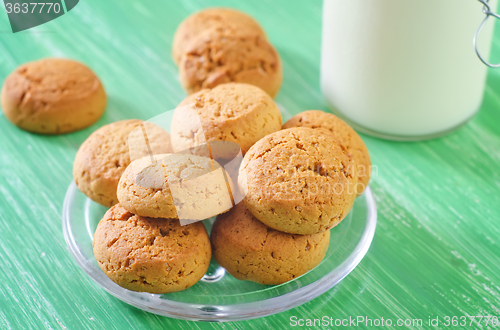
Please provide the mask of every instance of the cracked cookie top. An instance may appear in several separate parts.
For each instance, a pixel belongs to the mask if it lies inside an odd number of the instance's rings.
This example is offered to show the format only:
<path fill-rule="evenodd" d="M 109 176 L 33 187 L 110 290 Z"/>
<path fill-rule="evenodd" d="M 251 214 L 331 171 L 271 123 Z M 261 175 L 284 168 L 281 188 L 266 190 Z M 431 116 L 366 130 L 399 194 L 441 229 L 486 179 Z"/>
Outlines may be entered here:
<path fill-rule="evenodd" d="M 183 226 L 175 219 L 153 219 L 132 214 L 118 204 L 108 210 L 98 225 L 94 235 L 93 248 L 96 259 L 100 267 L 109 278 L 119 285 L 129 290 L 156 293 L 165 293 L 183 290 L 191 286 L 201 279 L 207 270 L 210 262 L 211 252 L 210 242 L 204 225 L 200 222 Z"/>
<path fill-rule="evenodd" d="M 269 228 L 254 217 L 243 203 L 239 203 L 227 213 L 218 216 L 212 227 L 211 236 L 214 259 L 233 276 L 242 280 L 248 280 L 269 285 L 280 284 L 296 278 L 318 265 L 324 257 L 329 245 L 330 231 L 326 231 L 311 235 L 295 235 L 285 233 Z"/>
<path fill-rule="evenodd" d="M 278 93 L 282 80 L 282 70 L 281 63 L 278 53 L 265 37 L 258 35 L 213 35 L 208 32 L 199 36 L 182 55 L 179 66 L 180 81 L 187 93 L 191 94 L 205 88 L 212 88 L 218 85 L 231 82 L 247 83 L 259 87 L 273 97 Z"/>
<path fill-rule="evenodd" d="M 189 96 L 180 103 L 174 114 L 171 132 L 174 151 L 179 152 L 202 144 L 206 141 L 226 141 L 238 143 L 244 155 L 252 145 L 264 136 L 281 129 L 282 121 L 281 113 L 272 98 L 259 88 L 248 84 L 236 83 L 227 83 L 211 89 L 205 89 Z M 217 155 L 223 158 L 231 158 L 229 149 L 226 156 L 224 150 L 220 150 Z"/>
<path fill-rule="evenodd" d="M 357 134 L 355 130 L 342 120 L 331 113 L 327 113 L 319 110 L 308 110 L 296 115 L 287 121 L 283 126 L 284 129 L 295 127 L 307 127 L 312 128 L 325 129 L 332 133 L 339 142 L 347 148 L 348 152 L 352 155 L 355 162 L 355 174 L 358 178 L 357 191 L 358 195 L 363 193 L 370 180 L 371 170 L 371 163 L 368 150 L 361 137 Z"/>
<path fill-rule="evenodd" d="M 238 182 L 245 195 L 245 204 L 255 217 L 271 228 L 293 234 L 312 234 L 327 230 L 336 225 L 348 214 L 354 202 L 357 178 L 353 176 L 354 162 L 347 149 L 334 138 L 332 134 L 309 128 L 300 127 L 282 130 L 269 135 L 258 141 L 246 154 L 240 167 Z"/>
<path fill-rule="evenodd" d="M 2 107 L 7 117 L 15 124 L 21 128 L 38 133 L 55 134 L 69 132 L 86 127 L 98 120 L 104 111 L 106 103 L 106 97 L 104 89 L 99 79 L 89 68 L 78 62 L 65 59 L 49 58 L 23 64 L 8 76 L 2 89 Z"/>
<path fill-rule="evenodd" d="M 172 55 L 175 63 L 178 64 L 182 56 L 189 47 L 192 42 L 198 38 L 200 34 L 210 30 L 210 34 L 227 35 L 259 35 L 265 38 L 265 33 L 257 22 L 250 16 L 240 11 L 228 8 L 210 8 L 195 13 L 186 18 L 179 26 L 175 33 L 172 48 Z"/>
<path fill-rule="evenodd" d="M 216 162 L 206 157 L 188 154 L 166 154 L 164 155 L 157 155 L 152 158 L 148 156 L 134 161 L 129 165 L 123 174 L 118 185 L 117 196 L 120 203 L 124 208 L 131 212 L 142 216 L 158 218 L 178 218 L 184 220 L 203 220 L 224 212 L 232 207 L 231 188 L 231 181 L 227 180 L 227 176 L 223 168 Z"/>

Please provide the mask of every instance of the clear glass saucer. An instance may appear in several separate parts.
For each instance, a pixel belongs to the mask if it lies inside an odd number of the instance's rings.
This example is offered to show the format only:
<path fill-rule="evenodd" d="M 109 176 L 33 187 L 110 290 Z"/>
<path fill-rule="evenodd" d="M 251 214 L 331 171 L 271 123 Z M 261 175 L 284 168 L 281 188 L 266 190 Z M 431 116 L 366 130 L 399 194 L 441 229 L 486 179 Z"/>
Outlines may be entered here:
<path fill-rule="evenodd" d="M 153 313 L 179 319 L 205 321 L 235 321 L 261 317 L 281 312 L 293 308 L 313 299 L 330 289 L 352 271 L 365 255 L 373 239 L 377 219 L 376 206 L 372 191 L 368 187 L 364 194 L 357 198 L 353 208 L 347 217 L 337 226 L 331 230 L 330 246 L 324 259 L 317 267 L 305 274 L 289 282 L 274 287 L 236 279 L 227 273 L 213 259 L 204 278 L 192 287 L 181 292 L 160 295 L 130 291 L 119 286 L 106 277 L 99 267 L 94 257 L 92 247 L 93 235 L 97 225 L 107 209 L 92 201 L 79 191 L 74 182 L 69 187 L 64 202 L 62 223 L 65 240 L 71 253 L 84 272 L 109 293 L 121 300 L 140 309 Z M 203 221 L 209 233 L 214 218 Z"/>

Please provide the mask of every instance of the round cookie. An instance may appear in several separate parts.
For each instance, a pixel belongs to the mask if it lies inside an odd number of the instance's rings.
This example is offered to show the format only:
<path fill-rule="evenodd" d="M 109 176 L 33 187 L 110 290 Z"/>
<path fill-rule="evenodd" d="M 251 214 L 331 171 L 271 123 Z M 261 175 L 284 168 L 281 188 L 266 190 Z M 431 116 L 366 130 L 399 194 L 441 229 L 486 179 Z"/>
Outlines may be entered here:
<path fill-rule="evenodd" d="M 362 194 L 369 182 L 371 173 L 371 163 L 368 149 L 363 141 L 353 128 L 335 115 L 318 110 L 309 110 L 298 114 L 286 122 L 283 126 L 284 129 L 296 127 L 322 128 L 330 131 L 341 144 L 345 146 L 348 151 L 352 155 L 355 162 L 355 174 L 357 174 L 358 182 L 356 189 L 358 196 Z"/>
<path fill-rule="evenodd" d="M 106 96 L 105 91 L 98 77 L 86 66 L 78 62 L 65 59 L 47 58 L 22 65 L 9 75 L 5 81 L 1 93 L 1 104 L 6 117 L 13 123 L 22 129 L 36 133 L 51 134 L 60 134 L 75 131 L 89 126 L 97 121 L 103 114 L 106 104 Z"/>
<path fill-rule="evenodd" d="M 218 85 L 231 82 L 247 83 L 259 87 L 273 97 L 278 93 L 282 80 L 282 68 L 280 59 L 276 49 L 261 35 L 218 35 L 214 36 L 208 31 L 192 42 L 186 52 L 181 58 L 179 65 L 180 82 L 189 95 L 205 88 L 213 88 Z"/>
<path fill-rule="evenodd" d="M 153 154 L 162 154 L 171 152 L 170 137 L 168 133 L 156 125 L 135 119 L 116 122 L 106 125 L 92 133 L 81 145 L 76 155 L 73 168 L 73 177 L 79 189 L 90 198 L 99 204 L 109 207 L 117 203 L 117 187 L 121 176 L 132 160 L 145 156 L 148 152 L 148 146 L 140 140 L 144 128 L 147 133 L 149 145 Z M 129 144 L 129 138 L 133 138 L 133 144 Z M 142 133 L 135 138 L 135 132 Z"/>
<path fill-rule="evenodd" d="M 291 280 L 307 272 L 319 264 L 324 257 L 329 246 L 330 230 L 310 235 L 293 235 L 274 230 L 264 225 L 253 216 L 243 203 L 239 203 L 227 213 L 218 216 L 212 227 L 211 238 L 214 259 L 236 279 L 253 281 L 262 284 L 271 285 L 280 284 Z"/>
<path fill-rule="evenodd" d="M 350 211 L 356 197 L 355 187 L 357 179 L 352 172 L 354 161 L 347 151 L 331 134 L 308 128 L 292 128 L 273 133 L 258 141 L 245 155 L 239 171 L 238 183 L 245 196 L 245 204 L 253 215 L 267 226 L 280 231 L 293 234 L 313 234 L 327 230 L 339 223 Z"/>
<path fill-rule="evenodd" d="M 246 14 L 237 10 L 226 8 L 210 8 L 195 13 L 186 18 L 179 26 L 176 31 L 174 36 L 172 48 L 172 55 L 174 62 L 178 65 L 182 56 L 186 51 L 191 43 L 195 40 L 202 34 L 208 31 L 213 35 L 259 35 L 265 38 L 265 34 L 261 27 L 253 18 Z"/>
<path fill-rule="evenodd" d="M 181 226 L 178 220 L 172 219 L 154 219 L 133 215 L 118 204 L 108 210 L 98 225 L 94 235 L 93 247 L 94 255 L 100 267 L 107 276 L 118 285 L 130 290 L 160 294 L 180 291 L 189 288 L 200 280 L 207 271 L 211 258 L 211 246 L 206 230 L 202 222 Z"/>
<path fill-rule="evenodd" d="M 178 218 L 184 220 L 203 220 L 227 211 L 232 207 L 231 190 L 231 183 L 226 180 L 224 171 L 219 164 L 209 158 L 190 154 L 169 154 L 167 155 L 155 155 L 152 163 L 150 157 L 146 157 L 133 161 L 124 172 L 118 184 L 117 195 L 120 204 L 129 211 L 138 215 L 157 218 Z"/>
<path fill-rule="evenodd" d="M 265 136 L 281 129 L 282 121 L 281 113 L 272 98 L 259 88 L 248 84 L 228 83 L 216 87 L 210 90 L 206 89 L 189 96 L 180 103 L 174 114 L 171 130 L 172 144 L 175 153 L 203 144 L 207 141 L 226 141 L 238 143 L 244 155 L 253 144 Z M 218 156 L 229 158 L 231 155 L 224 155 L 224 151 L 218 150 Z M 194 116 L 198 118 L 192 119 L 185 119 Z M 235 153 L 228 149 L 229 154 Z"/>

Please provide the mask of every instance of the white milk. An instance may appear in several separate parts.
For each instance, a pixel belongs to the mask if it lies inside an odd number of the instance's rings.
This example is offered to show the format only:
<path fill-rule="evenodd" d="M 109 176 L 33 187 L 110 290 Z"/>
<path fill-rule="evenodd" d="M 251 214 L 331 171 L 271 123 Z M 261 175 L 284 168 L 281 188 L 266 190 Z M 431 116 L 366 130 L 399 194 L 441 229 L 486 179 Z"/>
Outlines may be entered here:
<path fill-rule="evenodd" d="M 482 12 L 482 6 L 477 0 L 324 0 L 321 72 L 321 88 L 327 101 L 339 115 L 362 130 L 383 136 L 404 139 L 430 137 L 457 127 L 472 117 L 481 106 L 487 68 L 476 56 L 472 42 L 475 33 L 485 16 Z M 479 43 L 482 54 L 488 59 L 493 29 L 493 17 L 480 34 Z M 492 11 L 497 9 L 497 0 L 490 2 Z"/>

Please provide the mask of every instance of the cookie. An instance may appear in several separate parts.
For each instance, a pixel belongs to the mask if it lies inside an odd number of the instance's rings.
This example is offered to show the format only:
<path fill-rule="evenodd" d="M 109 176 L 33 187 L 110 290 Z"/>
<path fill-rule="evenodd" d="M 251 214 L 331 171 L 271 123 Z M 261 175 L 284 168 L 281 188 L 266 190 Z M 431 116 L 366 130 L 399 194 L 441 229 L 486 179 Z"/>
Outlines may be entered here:
<path fill-rule="evenodd" d="M 128 290 L 160 294 L 180 291 L 189 288 L 200 280 L 207 271 L 211 258 L 211 251 L 210 242 L 204 225 L 200 222 L 184 226 L 180 225 L 178 220 L 172 219 L 155 219 L 138 216 L 127 211 L 118 204 L 108 210 L 98 225 L 94 235 L 93 247 L 94 255 L 101 269 L 112 281 Z"/>
<path fill-rule="evenodd" d="M 265 38 L 265 33 L 257 22 L 253 18 L 242 12 L 233 9 L 225 8 L 210 8 L 195 13 L 186 18 L 179 26 L 176 31 L 174 36 L 172 48 L 172 55 L 174 62 L 178 65 L 182 56 L 186 51 L 191 43 L 198 38 L 200 34 L 208 32 L 214 35 L 259 35 Z"/>
<path fill-rule="evenodd" d="M 118 203 L 117 190 L 119 179 L 131 161 L 149 154 L 149 149 L 144 141 L 143 128 L 146 133 L 151 150 L 153 154 L 162 154 L 171 152 L 170 137 L 166 131 L 153 124 L 134 119 L 132 120 L 125 120 L 105 125 L 91 134 L 80 147 L 76 155 L 73 168 L 73 177 L 79 189 L 95 202 L 108 207 Z M 132 143 L 128 142 L 130 138 Z"/>
<path fill-rule="evenodd" d="M 234 277 L 241 280 L 250 280 L 261 284 L 272 285 L 281 284 L 291 280 L 303 274 L 317 266 L 323 259 L 329 246 L 330 230 L 310 235 L 293 235 L 274 230 L 264 225 L 251 214 L 243 203 L 239 203 L 227 213 L 218 216 L 212 227 L 211 238 L 214 259 Z"/>
<path fill-rule="evenodd" d="M 166 155 L 156 155 L 152 162 L 149 156 L 136 160 L 129 165 L 120 179 L 117 192 L 117 196 L 120 203 L 127 210 L 138 215 L 157 218 L 177 218 L 185 220 L 203 220 L 224 212 L 232 207 L 230 182 L 226 181 L 225 173 L 219 164 L 209 158 L 190 154 L 170 154 Z"/>
<path fill-rule="evenodd" d="M 252 214 L 267 226 L 280 231 L 293 234 L 313 234 L 327 230 L 338 224 L 349 213 L 356 197 L 355 187 L 357 180 L 352 173 L 354 162 L 347 150 L 329 133 L 309 128 L 298 127 L 279 131 L 271 134 L 258 141 L 245 155 L 239 171 L 238 183 L 245 195 L 244 202 Z"/>
<path fill-rule="evenodd" d="M 228 83 L 209 89 L 202 90 L 188 97 L 180 103 L 173 116 L 171 131 L 173 150 L 178 152 L 203 144 L 207 141 L 228 141 L 236 143 L 240 146 L 242 153 L 245 154 L 253 144 L 265 136 L 281 129 L 282 123 L 282 118 L 279 110 L 272 98 L 259 88 L 248 84 Z M 219 150 L 217 155 L 223 158 L 229 158 L 234 152 L 230 150 L 226 156 L 224 150 Z"/>
<path fill-rule="evenodd" d="M 98 78 L 89 68 L 82 64 L 74 61 L 65 59 L 47 58 L 22 65 L 9 75 L 5 81 L 1 93 L 1 102 L 4 114 L 10 121 L 22 129 L 32 132 L 47 134 L 60 134 L 79 130 L 89 126 L 97 121 L 103 114 L 106 104 L 106 95 L 103 86 Z"/>
<path fill-rule="evenodd" d="M 189 95 L 205 88 L 213 88 L 218 85 L 231 82 L 247 83 L 259 87 L 273 97 L 278 93 L 282 80 L 282 67 L 278 53 L 265 37 L 258 35 L 213 35 L 208 31 L 193 41 L 181 58 L 179 65 L 180 82 Z"/>
<path fill-rule="evenodd" d="M 345 146 L 348 151 L 352 155 L 355 162 L 355 173 L 358 179 L 357 190 L 358 195 L 362 194 L 369 182 L 371 173 L 371 163 L 368 149 L 363 141 L 353 128 L 335 115 L 318 110 L 309 110 L 298 114 L 286 122 L 283 126 L 284 129 L 295 127 L 323 128 L 331 132 L 340 143 Z"/>

